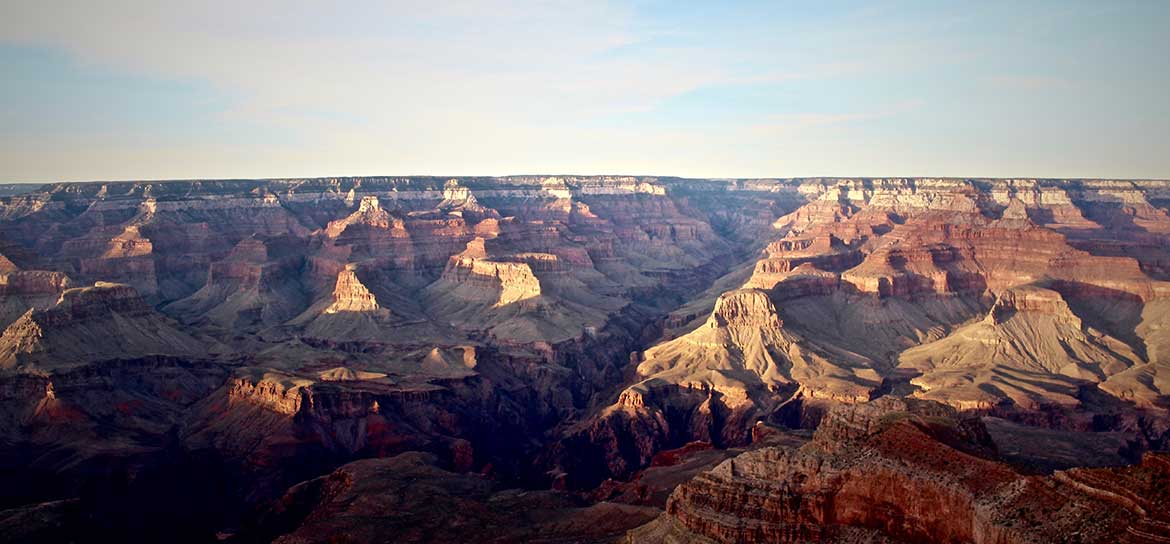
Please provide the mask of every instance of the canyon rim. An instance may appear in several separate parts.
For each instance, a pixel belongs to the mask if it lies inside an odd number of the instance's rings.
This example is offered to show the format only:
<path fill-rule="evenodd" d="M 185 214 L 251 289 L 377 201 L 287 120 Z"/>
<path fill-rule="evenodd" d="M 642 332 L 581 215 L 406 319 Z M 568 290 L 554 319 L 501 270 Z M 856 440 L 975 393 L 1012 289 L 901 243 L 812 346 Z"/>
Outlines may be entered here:
<path fill-rule="evenodd" d="M 151 0 L 0 0 L 0 544 L 1170 544 L 1170 31 L 1170 0 L 881 0 L 670 2 L 658 0 Z"/>
<path fill-rule="evenodd" d="M 0 525 L 10 540 L 142 539 L 307 542 L 456 541 L 469 533 L 498 542 L 880 541 L 1033 542 L 1068 534 L 1086 541 L 1162 542 L 1167 534 L 1170 425 L 1170 182 L 1151 180 L 844 178 L 722 180 L 610 176 L 526 176 L 495 178 L 352 178 L 47 184 L 0 199 L 3 309 L 1 342 L 4 494 Z"/>

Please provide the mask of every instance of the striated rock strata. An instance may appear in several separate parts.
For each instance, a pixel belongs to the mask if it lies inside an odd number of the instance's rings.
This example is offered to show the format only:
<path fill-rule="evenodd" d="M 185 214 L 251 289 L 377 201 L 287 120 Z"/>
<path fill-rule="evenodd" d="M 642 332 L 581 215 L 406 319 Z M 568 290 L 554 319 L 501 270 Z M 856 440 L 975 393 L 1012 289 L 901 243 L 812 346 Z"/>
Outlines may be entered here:
<path fill-rule="evenodd" d="M 882 399 L 873 403 L 831 410 L 812 441 L 799 449 L 768 447 L 744 453 L 679 486 L 670 497 L 665 515 L 629 534 L 629 542 L 806 542 L 810 541 L 1051 542 L 1072 539 L 1083 542 L 1165 542 L 1170 515 L 1163 481 L 1170 476 L 1170 461 L 1165 454 L 1148 454 L 1139 466 L 1120 469 L 1075 469 L 1050 476 L 1024 476 L 993 460 L 985 430 L 978 421 L 957 418 L 954 410 L 934 403 Z"/>

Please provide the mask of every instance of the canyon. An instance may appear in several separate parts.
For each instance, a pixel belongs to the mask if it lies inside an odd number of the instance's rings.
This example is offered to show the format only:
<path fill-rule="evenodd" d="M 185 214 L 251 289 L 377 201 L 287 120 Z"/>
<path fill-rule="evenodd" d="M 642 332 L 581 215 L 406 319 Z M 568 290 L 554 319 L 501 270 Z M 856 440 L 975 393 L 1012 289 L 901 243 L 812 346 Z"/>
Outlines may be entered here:
<path fill-rule="evenodd" d="M 620 176 L 515 176 L 511 177 L 403 177 L 54 183 L 0 196 L 0 469 L 0 531 L 14 541 L 159 540 L 201 542 L 445 542 L 470 539 L 495 542 L 1061 542 L 1166 542 L 1170 529 L 1170 180 L 912 178 L 691 179 Z"/>

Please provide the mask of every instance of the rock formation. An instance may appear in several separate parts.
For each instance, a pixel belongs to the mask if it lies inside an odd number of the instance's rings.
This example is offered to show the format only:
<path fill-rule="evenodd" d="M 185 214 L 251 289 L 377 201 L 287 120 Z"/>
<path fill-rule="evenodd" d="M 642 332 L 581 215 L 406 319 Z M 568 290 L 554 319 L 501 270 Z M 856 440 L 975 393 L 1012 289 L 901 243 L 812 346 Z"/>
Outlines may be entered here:
<path fill-rule="evenodd" d="M 410 453 L 390 458 L 365 460 L 347 464 L 330 474 L 292 487 L 256 531 L 267 537 L 276 536 L 273 542 L 285 544 L 331 542 L 343 537 L 347 542 L 382 542 L 391 534 L 397 542 L 453 542 L 469 537 L 486 542 L 527 542 L 536 541 L 599 542 L 613 539 L 629 528 L 652 518 L 658 509 L 612 503 L 582 504 L 571 496 L 553 491 L 531 491 L 502 489 L 481 475 L 456 473 L 437 467 L 438 459 L 431 455 Z"/>
<path fill-rule="evenodd" d="M 662 517 L 630 533 L 628 542 L 792 542 L 825 541 L 1045 542 L 1076 538 L 1083 542 L 1166 542 L 1170 518 L 1163 481 L 1170 476 L 1170 461 L 1165 454 L 1148 454 L 1139 466 L 1120 469 L 1074 469 L 1047 477 L 1022 475 L 994 460 L 994 450 L 979 420 L 959 418 L 954 410 L 939 404 L 882 399 L 865 405 L 840 407 L 830 411 L 810 443 L 799 448 L 767 447 L 744 453 L 676 488 Z"/>
<path fill-rule="evenodd" d="M 332 303 L 323 311 L 328 314 L 332 314 L 341 312 L 370 313 L 382 315 L 389 315 L 389 310 L 380 307 L 376 298 L 358 279 L 355 272 L 356 266 L 348 265 L 338 276 L 337 282 L 333 292 Z"/>
<path fill-rule="evenodd" d="M 55 183 L 0 197 L 0 396 L 0 473 L 13 481 L 0 496 L 1 520 L 36 516 L 115 520 L 95 534 L 117 538 L 146 531 L 162 540 L 172 522 L 205 536 L 239 531 L 295 483 L 367 472 L 346 463 L 422 451 L 439 463 L 395 462 L 462 486 L 479 477 L 489 490 L 466 503 L 478 528 L 501 522 L 492 502 L 505 487 L 560 488 L 582 503 L 547 514 L 572 536 L 592 500 L 623 497 L 646 504 L 698 469 L 670 472 L 656 458 L 681 448 L 709 448 L 711 462 L 746 448 L 742 462 L 768 454 L 793 478 L 811 475 L 803 463 L 832 461 L 833 478 L 806 480 L 830 489 L 868 460 L 813 449 L 854 448 L 884 460 L 879 473 L 963 510 L 1003 491 L 965 488 L 983 470 L 989 482 L 1036 482 L 987 457 L 985 444 L 936 421 L 994 415 L 1012 460 L 1027 459 L 1032 467 L 1071 466 L 1067 450 L 1049 458 L 1015 426 L 1044 426 L 1044 443 L 1085 443 L 1106 451 L 1096 458 L 1129 461 L 1170 444 L 1170 181 L 892 178 L 713 180 L 619 176 L 511 176 Z M 919 504 L 857 509 L 815 533 L 849 538 L 973 538 Z M 824 415 L 843 405 L 858 411 L 884 398 L 928 409 L 906 424 L 824 442 L 847 427 Z M 927 481 L 906 477 L 898 449 L 918 442 L 949 462 L 972 464 L 962 478 L 926 463 Z M 138 517 L 105 509 L 122 501 L 145 509 L 174 487 L 192 488 L 185 506 Z M 1011 512 L 994 505 L 976 508 L 986 535 L 1026 535 L 1035 528 L 1080 530 L 1036 521 L 1023 533 L 1000 524 Z M 327 527 L 322 515 L 293 518 L 278 534 L 313 540 L 345 527 Z M 799 453 L 760 453 L 768 435 L 803 436 L 820 425 L 819 439 Z M 324 513 L 362 508 L 316 495 L 305 504 Z M 335 488 L 358 497 L 387 482 Z M 873 512 L 901 512 L 907 533 Z M 796 480 L 773 486 L 796 498 Z M 733 538 L 721 524 L 708 538 Z M 1102 515 L 1128 519 L 1122 511 L 1104 507 Z M 1061 494 L 1077 486 L 1053 479 Z M 226 500 L 227 488 L 248 490 Z"/>
<path fill-rule="evenodd" d="M 31 308 L 44 309 L 55 304 L 63 291 L 70 286 L 70 279 L 64 274 L 59 272 L 11 270 L 0 274 L 0 323 L 5 327 L 20 317 Z"/>
<path fill-rule="evenodd" d="M 211 346 L 174 326 L 169 320 L 149 307 L 134 289 L 126 285 L 98 282 L 94 286 L 66 289 L 52 307 L 42 310 L 31 309 L 5 329 L 0 339 L 0 368 L 27 366 L 48 369 L 111 359 L 130 358 L 150 355 L 205 356 Z"/>
<path fill-rule="evenodd" d="M 1104 382 L 1110 376 L 1144 363 L 1129 345 L 1085 324 L 1072 311 L 1058 291 L 1034 287 L 1023 287 L 1003 291 L 984 320 L 958 328 L 945 338 L 907 350 L 901 354 L 901 368 L 912 368 L 923 374 L 910 382 L 922 389 L 921 396 L 941 400 L 962 408 L 991 409 L 995 403 L 1008 398 L 1016 406 L 1033 409 L 1047 403 L 1077 405 L 1080 386 L 1086 382 Z"/>

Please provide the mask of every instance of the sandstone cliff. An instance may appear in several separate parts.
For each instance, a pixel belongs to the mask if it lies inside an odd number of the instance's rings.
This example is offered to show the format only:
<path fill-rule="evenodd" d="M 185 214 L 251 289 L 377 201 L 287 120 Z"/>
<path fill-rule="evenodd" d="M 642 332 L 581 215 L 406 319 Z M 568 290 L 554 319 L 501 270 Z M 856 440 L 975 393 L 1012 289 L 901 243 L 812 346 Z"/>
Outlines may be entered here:
<path fill-rule="evenodd" d="M 871 404 L 838 408 L 829 413 L 812 442 L 798 449 L 769 447 L 747 452 L 676 488 L 668 503 L 666 513 L 655 521 L 630 533 L 629 542 L 790 542 L 827 541 L 1050 542 L 1074 539 L 1084 542 L 1163 542 L 1169 514 L 1161 484 L 1170 468 L 1164 455 L 1149 454 L 1140 466 L 1122 469 L 1079 469 L 1049 477 L 1024 476 L 993 460 L 986 434 L 978 420 L 964 420 L 942 405 L 882 399 Z"/>

